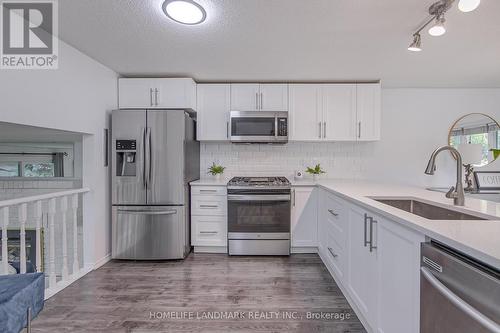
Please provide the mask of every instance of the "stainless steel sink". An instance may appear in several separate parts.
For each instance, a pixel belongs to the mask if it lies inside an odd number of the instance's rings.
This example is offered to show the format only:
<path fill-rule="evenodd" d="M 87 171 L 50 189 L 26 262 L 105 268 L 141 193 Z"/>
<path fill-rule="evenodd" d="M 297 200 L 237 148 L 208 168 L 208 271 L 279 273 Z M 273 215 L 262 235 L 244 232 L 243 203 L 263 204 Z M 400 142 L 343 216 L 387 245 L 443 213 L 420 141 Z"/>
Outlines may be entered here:
<path fill-rule="evenodd" d="M 468 214 L 458 211 L 448 209 L 414 199 L 398 199 L 376 198 L 371 198 L 374 200 L 379 202 L 405 211 L 422 217 L 431 220 L 487 220 L 489 219 Z"/>

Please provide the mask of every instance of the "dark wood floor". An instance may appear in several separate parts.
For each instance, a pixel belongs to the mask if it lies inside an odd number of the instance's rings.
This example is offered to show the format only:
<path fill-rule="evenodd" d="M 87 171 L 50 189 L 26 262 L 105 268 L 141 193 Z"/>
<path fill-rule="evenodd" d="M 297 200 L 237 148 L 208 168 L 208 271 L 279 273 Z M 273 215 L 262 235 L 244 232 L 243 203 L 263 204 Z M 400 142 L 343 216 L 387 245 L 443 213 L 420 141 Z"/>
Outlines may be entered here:
<path fill-rule="evenodd" d="M 33 332 L 278 332 L 366 332 L 317 255 L 294 255 L 290 257 L 229 257 L 225 255 L 191 254 L 186 260 L 166 262 L 137 262 L 113 261 L 92 272 L 47 301 L 44 309 L 33 322 Z M 307 319 L 307 312 L 330 314 L 333 318 Z M 332 312 L 345 317 L 343 321 Z M 219 314 L 230 317 L 219 319 Z M 203 316 L 213 316 L 217 319 L 209 319 Z M 230 318 L 238 315 L 245 318 Z"/>

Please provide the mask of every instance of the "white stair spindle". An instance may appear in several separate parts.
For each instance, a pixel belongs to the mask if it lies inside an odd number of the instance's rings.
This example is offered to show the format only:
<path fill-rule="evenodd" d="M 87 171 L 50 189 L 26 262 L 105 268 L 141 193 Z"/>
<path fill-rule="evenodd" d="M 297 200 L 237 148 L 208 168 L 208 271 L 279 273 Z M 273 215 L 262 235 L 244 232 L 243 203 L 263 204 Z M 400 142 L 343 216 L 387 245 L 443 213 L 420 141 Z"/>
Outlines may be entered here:
<path fill-rule="evenodd" d="M 56 198 L 50 198 L 49 201 L 48 215 L 49 227 L 49 284 L 49 288 L 52 289 L 56 287 L 56 282 L 57 282 L 56 278 L 55 259 L 55 225 L 56 203 Z"/>
<path fill-rule="evenodd" d="M 67 246 L 67 211 L 68 207 L 67 196 L 65 196 L 61 198 L 61 203 L 60 201 L 61 206 L 62 218 L 62 253 L 63 257 L 62 274 L 62 278 L 64 282 L 68 277 L 68 269 Z"/>
<path fill-rule="evenodd" d="M 34 210 L 34 217 L 36 224 L 36 270 L 37 272 L 41 272 L 43 268 L 42 266 L 41 247 L 42 241 L 41 236 L 42 214 L 42 201 L 36 201 L 33 206 Z"/>
<path fill-rule="evenodd" d="M 72 274 L 75 275 L 79 272 L 78 251 L 78 238 L 77 221 L 78 199 L 78 194 L 74 194 L 71 198 L 72 219 L 73 225 L 73 267 Z"/>
<path fill-rule="evenodd" d="M 20 227 L 20 234 L 19 232 L 20 240 L 20 273 L 25 275 L 26 271 L 26 234 L 25 230 L 27 217 L 27 205 L 28 204 L 24 203 L 18 206 L 18 216 Z"/>
<path fill-rule="evenodd" d="M 1 207 L 1 212 L 0 216 L 1 216 L 3 221 L 2 228 L 2 268 L 3 274 L 7 275 L 9 270 L 8 257 L 8 248 L 7 243 L 8 239 L 8 235 L 9 213 L 9 207 L 3 207 L 2 209 Z"/>

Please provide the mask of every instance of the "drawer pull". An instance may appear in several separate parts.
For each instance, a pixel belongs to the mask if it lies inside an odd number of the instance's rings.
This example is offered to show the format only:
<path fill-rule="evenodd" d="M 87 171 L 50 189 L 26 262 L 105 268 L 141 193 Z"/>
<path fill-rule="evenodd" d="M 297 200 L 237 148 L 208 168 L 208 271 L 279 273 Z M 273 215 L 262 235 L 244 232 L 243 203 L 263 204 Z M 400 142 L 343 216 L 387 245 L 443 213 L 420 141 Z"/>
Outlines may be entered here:
<path fill-rule="evenodd" d="M 339 257 L 337 256 L 339 255 L 334 253 L 332 248 L 328 247 L 328 250 L 333 257 L 335 258 Z"/>
<path fill-rule="evenodd" d="M 216 205 L 200 205 L 200 208 L 217 208 L 220 206 Z"/>
<path fill-rule="evenodd" d="M 336 217 L 340 214 L 334 212 L 332 209 L 328 209 L 328 212 L 334 216 Z"/>
<path fill-rule="evenodd" d="M 200 234 L 218 234 L 218 232 L 216 231 L 200 231 Z"/>
<path fill-rule="evenodd" d="M 215 193 L 218 191 L 216 190 L 200 190 L 200 193 Z"/>

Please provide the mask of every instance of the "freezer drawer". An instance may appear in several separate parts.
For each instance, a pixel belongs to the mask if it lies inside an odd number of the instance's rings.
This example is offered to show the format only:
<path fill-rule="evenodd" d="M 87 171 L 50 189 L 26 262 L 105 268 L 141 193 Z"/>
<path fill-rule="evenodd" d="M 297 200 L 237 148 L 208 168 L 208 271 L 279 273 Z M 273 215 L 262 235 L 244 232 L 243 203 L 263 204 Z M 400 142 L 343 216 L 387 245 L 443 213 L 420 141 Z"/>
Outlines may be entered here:
<path fill-rule="evenodd" d="M 186 253 L 185 238 L 186 240 L 185 217 L 184 206 L 113 206 L 112 215 L 112 259 L 152 260 L 173 259 L 183 259 Z"/>

